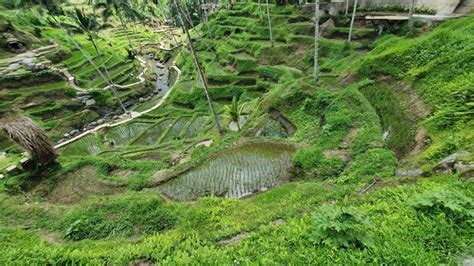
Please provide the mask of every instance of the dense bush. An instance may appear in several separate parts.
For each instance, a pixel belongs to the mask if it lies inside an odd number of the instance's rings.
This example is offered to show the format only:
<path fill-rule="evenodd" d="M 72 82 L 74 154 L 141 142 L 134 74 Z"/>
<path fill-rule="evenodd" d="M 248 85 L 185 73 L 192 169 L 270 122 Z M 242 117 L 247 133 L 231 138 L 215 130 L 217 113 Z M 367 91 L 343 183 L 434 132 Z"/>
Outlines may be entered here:
<path fill-rule="evenodd" d="M 385 149 L 379 148 L 374 148 L 376 149 L 371 149 L 355 157 L 343 174 L 340 180 L 349 180 L 360 179 L 370 177 L 375 177 L 380 178 L 393 176 L 395 174 L 395 170 L 398 164 L 398 162 L 393 152 Z"/>
<path fill-rule="evenodd" d="M 312 238 L 316 243 L 326 245 L 333 248 L 350 248 L 354 247 L 359 248 L 363 248 L 371 245 L 372 241 L 368 236 L 367 232 L 370 228 L 371 224 L 367 216 L 357 210 L 349 208 L 330 206 L 325 206 L 313 214 L 314 229 L 312 233 Z"/>
<path fill-rule="evenodd" d="M 447 218 L 450 219 L 458 224 L 466 226 L 474 226 L 474 203 L 472 199 L 461 192 L 447 190 L 449 191 L 429 191 L 422 194 L 418 194 L 413 197 L 410 204 L 416 209 L 422 213 L 431 216 L 436 216 L 443 215 Z"/>
<path fill-rule="evenodd" d="M 116 236 L 128 236 L 142 233 L 149 234 L 169 229 L 173 227 L 176 223 L 176 218 L 174 214 L 157 199 L 153 199 L 144 201 L 133 199 L 122 199 L 104 203 L 97 203 L 75 211 L 66 215 L 61 223 L 64 230 L 65 237 L 72 240 L 93 239 L 99 239 Z"/>
<path fill-rule="evenodd" d="M 320 147 L 314 146 L 307 149 L 300 149 L 296 151 L 293 157 L 293 161 L 294 173 L 297 175 L 301 175 L 305 174 L 305 173 L 318 178 L 324 178 L 335 177 L 342 172 L 345 165 L 345 163 L 341 158 L 335 157 L 325 157 L 323 153 L 323 149 Z"/>

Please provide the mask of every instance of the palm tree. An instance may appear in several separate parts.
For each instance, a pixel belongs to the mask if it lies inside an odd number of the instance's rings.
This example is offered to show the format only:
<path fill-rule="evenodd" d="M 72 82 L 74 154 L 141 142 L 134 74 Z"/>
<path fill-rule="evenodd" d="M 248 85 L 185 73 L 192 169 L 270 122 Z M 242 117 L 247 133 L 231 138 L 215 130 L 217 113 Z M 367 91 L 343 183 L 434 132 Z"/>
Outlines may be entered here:
<path fill-rule="evenodd" d="M 78 43 L 74 39 L 69 33 L 62 25 L 57 19 L 54 14 L 57 14 L 60 9 L 58 5 L 57 0 L 20 0 L 17 4 L 22 8 L 33 7 L 31 6 L 39 5 L 45 8 L 55 24 L 61 29 L 67 38 L 74 46 L 74 47 L 80 51 L 84 59 L 86 59 L 94 68 L 99 74 L 108 84 L 112 88 L 115 95 L 122 109 L 126 113 L 127 111 L 122 102 L 118 94 L 114 88 L 115 88 L 112 82 L 103 74 L 90 57 Z"/>
<path fill-rule="evenodd" d="M 268 0 L 266 0 L 266 6 L 267 14 L 269 29 L 271 43 L 271 47 L 274 47 L 274 43 L 272 31 L 272 27 L 271 23 L 270 12 L 269 4 Z"/>
<path fill-rule="evenodd" d="M 33 162 L 44 166 L 53 163 L 58 156 L 58 154 L 49 140 L 45 132 L 28 117 L 23 116 L 8 119 L 3 125 L 2 127 L 4 131 L 9 138 L 27 151 L 31 155 Z"/>
<path fill-rule="evenodd" d="M 353 12 L 350 25 L 348 40 L 349 44 L 351 42 L 352 36 L 353 27 L 355 19 L 357 7 L 358 0 L 355 0 L 353 10 Z"/>
<path fill-rule="evenodd" d="M 91 42 L 92 43 L 95 50 L 100 57 L 101 54 L 93 36 L 92 32 L 97 32 L 100 26 L 95 17 L 93 16 L 87 16 L 84 11 L 77 8 L 75 8 L 75 16 L 72 17 L 75 21 L 79 29 L 88 36 L 88 38 Z"/>
<path fill-rule="evenodd" d="M 105 1 L 96 3 L 96 7 L 103 8 L 102 15 L 105 22 L 114 14 L 118 17 L 122 28 L 126 35 L 130 50 L 135 54 L 133 47 L 127 25 L 124 20 L 124 18 L 128 18 L 130 20 L 136 20 L 137 18 L 141 18 L 141 14 L 136 10 L 131 5 L 128 0 L 103 0 Z"/>
<path fill-rule="evenodd" d="M 319 22 L 320 18 L 319 11 L 319 0 L 316 0 L 315 3 L 315 30 L 314 57 L 314 79 L 317 83 L 318 79 L 318 62 L 319 44 L 319 37 L 320 39 L 319 32 Z"/>
<path fill-rule="evenodd" d="M 101 62 L 102 67 L 109 82 L 113 86 L 109 87 L 112 89 L 114 95 L 117 99 L 123 110 L 126 112 L 125 108 L 116 89 L 116 85 L 110 75 L 106 66 L 106 63 L 104 59 L 103 55 L 100 51 L 95 41 L 92 31 L 97 31 L 100 27 L 100 26 L 95 17 L 87 16 L 84 12 L 77 8 L 75 8 L 75 16 L 74 18 L 79 29 L 85 33 L 88 37 L 92 44 Z"/>
<path fill-rule="evenodd" d="M 238 131 L 242 130 L 241 129 L 240 122 L 240 117 L 244 112 L 245 104 L 239 105 L 236 97 L 234 96 L 230 105 L 227 105 L 223 108 L 225 108 L 225 118 L 232 122 L 236 123 Z"/>
<path fill-rule="evenodd" d="M 208 51 L 212 53 L 215 57 L 218 62 L 219 60 L 219 58 L 217 53 L 209 46 L 208 42 L 201 33 L 201 31 L 197 31 L 196 34 L 197 32 L 198 37 L 202 40 Z M 194 28 L 195 26 L 190 15 L 190 13 L 187 7 L 186 8 L 186 4 L 183 4 L 185 13 L 185 19 L 189 24 L 192 27 L 190 28 Z M 204 24 L 206 24 L 208 28 L 207 29 L 210 36 L 211 34 L 210 29 L 207 23 Z"/>
<path fill-rule="evenodd" d="M 193 45 L 192 39 L 189 33 L 187 26 L 184 22 L 183 13 L 181 9 L 179 0 L 174 0 L 176 5 L 178 16 L 180 20 L 188 40 L 190 49 L 195 62 L 196 67 L 202 83 L 204 88 L 204 89 L 211 112 L 220 135 L 225 134 L 220 124 L 219 119 L 216 112 L 209 92 L 207 81 L 200 63 Z"/>
<path fill-rule="evenodd" d="M 410 35 L 413 35 L 414 33 L 414 19 L 413 21 L 414 8 L 415 0 L 411 0 L 410 2 L 409 13 L 409 31 Z"/>

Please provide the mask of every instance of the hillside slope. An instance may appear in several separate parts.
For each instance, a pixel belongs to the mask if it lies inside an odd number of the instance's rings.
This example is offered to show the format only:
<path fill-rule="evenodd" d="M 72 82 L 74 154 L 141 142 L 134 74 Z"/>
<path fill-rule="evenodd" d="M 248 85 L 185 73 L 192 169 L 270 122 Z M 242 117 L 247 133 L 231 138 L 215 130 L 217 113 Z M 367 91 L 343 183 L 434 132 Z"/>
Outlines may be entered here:
<path fill-rule="evenodd" d="M 350 45 L 341 37 L 347 30 L 347 19 L 336 21 L 337 27 L 325 33 L 321 43 L 321 79 L 317 84 L 312 79 L 313 33 L 312 12 L 306 13 L 297 6 L 271 6 L 275 43 L 272 48 L 265 18 L 255 2 L 235 4 L 232 11 L 223 9 L 211 15 L 207 24 L 197 26 L 192 32 L 198 54 L 206 73 L 217 112 L 226 130 L 225 136 L 220 137 L 210 116 L 206 99 L 190 53 L 185 47 L 172 56 L 181 72 L 164 105 L 132 122 L 91 135 L 61 150 L 60 167 L 49 169 L 33 182 L 26 174 L 11 177 L 3 181 L 0 196 L 0 262 L 24 264 L 123 264 L 139 265 L 160 264 L 295 264 L 458 264 L 474 255 L 473 231 L 474 215 L 472 172 L 473 156 L 474 16 L 443 23 L 432 31 L 416 37 L 385 35 L 377 38 L 369 27 L 360 22 L 355 34 L 355 42 Z M 242 168 L 250 176 L 264 176 L 280 170 L 291 161 L 285 182 L 246 193 L 244 184 L 239 184 L 237 195 L 246 197 L 235 199 L 225 190 L 219 191 L 222 197 L 213 196 L 211 184 L 198 181 L 215 178 L 219 186 L 230 182 L 227 174 Z M 234 98 L 243 107 L 242 131 L 234 131 L 224 116 L 226 108 Z M 461 150 L 463 154 L 440 168 L 439 161 Z M 178 184 L 173 192 L 182 193 L 178 199 L 194 199 L 182 202 L 172 197 L 170 180 Z M 273 153 L 285 152 L 283 160 Z M 464 166 L 460 171 L 454 164 Z M 107 145 L 111 138 L 115 145 Z"/>

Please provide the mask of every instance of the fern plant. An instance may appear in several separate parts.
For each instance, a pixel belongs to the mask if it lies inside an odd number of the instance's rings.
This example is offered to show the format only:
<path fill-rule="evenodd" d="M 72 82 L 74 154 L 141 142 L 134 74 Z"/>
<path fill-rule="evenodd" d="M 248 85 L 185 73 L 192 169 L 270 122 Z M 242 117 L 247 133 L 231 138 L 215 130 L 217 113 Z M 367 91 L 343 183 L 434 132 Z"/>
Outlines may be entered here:
<path fill-rule="evenodd" d="M 363 248 L 371 245 L 372 241 L 366 233 L 371 226 L 371 224 L 366 215 L 352 208 L 337 207 L 331 206 L 327 206 L 322 208 L 320 212 L 315 213 L 313 216 L 314 228 L 312 236 L 313 240 L 318 244 L 322 244 L 331 247 L 339 248 L 341 247 L 348 248 L 352 247 Z"/>
<path fill-rule="evenodd" d="M 445 215 L 445 217 L 459 224 L 464 223 L 470 226 L 474 226 L 474 203 L 472 199 L 460 192 L 447 190 L 449 191 L 432 191 L 422 194 L 415 195 L 410 204 L 413 207 L 418 211 L 426 215 L 434 216 Z"/>

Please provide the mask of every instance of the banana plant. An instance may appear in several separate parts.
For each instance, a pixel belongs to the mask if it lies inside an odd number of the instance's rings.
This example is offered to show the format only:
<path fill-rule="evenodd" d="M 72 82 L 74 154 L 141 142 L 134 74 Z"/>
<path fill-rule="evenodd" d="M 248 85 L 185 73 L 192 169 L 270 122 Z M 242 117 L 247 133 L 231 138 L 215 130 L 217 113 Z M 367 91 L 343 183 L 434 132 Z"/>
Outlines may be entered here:
<path fill-rule="evenodd" d="M 227 105 L 223 108 L 225 109 L 225 113 L 224 117 L 231 122 L 232 122 L 236 123 L 238 131 L 242 130 L 241 129 L 240 120 L 240 116 L 242 116 L 244 112 L 245 104 L 243 104 L 239 105 L 236 97 L 234 96 L 230 105 Z"/>

